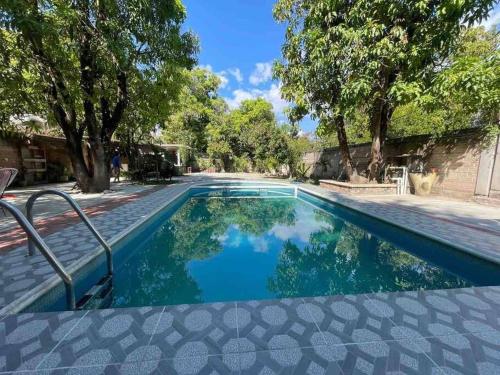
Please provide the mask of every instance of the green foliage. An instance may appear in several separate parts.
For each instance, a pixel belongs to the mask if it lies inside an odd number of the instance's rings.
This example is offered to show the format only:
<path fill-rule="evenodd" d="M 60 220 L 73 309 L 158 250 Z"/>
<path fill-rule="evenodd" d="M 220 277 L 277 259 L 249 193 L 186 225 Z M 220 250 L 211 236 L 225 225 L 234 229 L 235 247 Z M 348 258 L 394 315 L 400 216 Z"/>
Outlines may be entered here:
<path fill-rule="evenodd" d="M 307 180 L 309 171 L 310 171 L 311 167 L 310 165 L 306 165 L 305 163 L 301 162 L 296 166 L 295 172 L 295 176 L 300 180 L 303 181 Z"/>
<path fill-rule="evenodd" d="M 245 154 L 244 154 L 240 156 L 234 156 L 232 159 L 233 166 L 233 170 L 236 172 L 251 172 L 252 170 L 252 162 L 249 157 Z"/>
<path fill-rule="evenodd" d="M 20 104 L 21 110 L 37 108 L 30 96 L 43 92 L 42 98 L 46 100 L 43 112 L 48 113 L 61 129 L 68 142 L 69 152 L 80 186 L 85 191 L 101 191 L 109 186 L 109 169 L 108 164 L 111 153 L 111 138 L 118 127 L 123 126 L 123 118 L 129 115 L 129 123 L 146 118 L 142 112 L 156 111 L 155 106 L 162 106 L 175 96 L 178 78 L 183 68 L 192 66 L 195 62 L 194 55 L 197 51 L 197 39 L 189 32 L 184 32 L 180 30 L 187 14 L 180 0 L 156 0 L 145 2 L 131 0 L 121 1 L 106 0 L 97 2 L 85 1 L 70 2 L 66 1 L 49 0 L 44 2 L 2 1 L 0 8 L 0 24 L 2 32 L 2 40 L 7 39 L 12 46 L 3 56 L 2 64 L 13 68 L 2 78 L 1 87 L 12 82 L 12 77 L 21 80 L 19 84 L 6 86 L 14 90 L 13 95 L 23 100 L 22 89 L 31 88 L 31 94 Z M 93 168 L 89 168 L 83 157 L 82 141 L 85 134 L 91 147 L 90 161 Z M 131 107 L 135 109 L 126 115 L 126 110 Z M 152 126 L 149 120 L 145 127 Z M 20 110 L 12 107 L 14 113 Z"/>
<path fill-rule="evenodd" d="M 166 143 L 178 143 L 186 145 L 202 153 L 207 151 L 207 142 L 206 127 L 211 123 L 220 122 L 227 108 L 224 100 L 219 97 L 217 93 L 220 83 L 220 79 L 214 74 L 206 70 L 200 69 L 185 72 L 185 84 L 181 92 L 176 111 L 169 116 L 165 122 L 162 133 L 162 141 Z"/>
<path fill-rule="evenodd" d="M 21 116 L 28 113 L 42 116 L 47 118 L 47 101 L 45 91 L 44 93 L 45 86 L 35 65 L 23 63 L 30 57 L 24 49 L 18 48 L 17 41 L 18 35 L 10 30 L 0 28 L 0 63 L 0 131 L 4 134 L 13 131 L 23 132 L 21 128 L 16 127 L 10 120 L 11 116 Z"/>
<path fill-rule="evenodd" d="M 352 1 L 308 0 L 277 0 L 273 15 L 280 22 L 285 22 L 287 26 L 285 42 L 282 49 L 284 59 L 275 64 L 275 75 L 283 81 L 282 91 L 284 98 L 297 104 L 291 115 L 292 121 L 309 113 L 319 121 L 319 135 L 327 135 L 353 120 L 357 111 L 364 111 L 369 117 L 369 130 L 373 141 L 369 169 L 371 178 L 376 178 L 382 159 L 381 149 L 394 108 L 422 96 L 438 72 L 436 68 L 452 51 L 463 24 L 470 25 L 484 18 L 495 2 L 491 0 L 451 1 L 403 0 L 360 0 Z M 494 71 L 487 66 L 480 75 L 490 83 L 495 83 L 492 78 Z M 479 93 L 485 82 L 479 79 L 469 84 L 473 91 Z M 345 133 L 338 132 L 340 146 L 346 151 Z M 457 86 L 464 87 L 465 76 Z M 342 159 L 349 160 L 344 151 Z M 453 84 L 445 89 L 454 88 Z"/>
<path fill-rule="evenodd" d="M 394 112 L 388 136 L 393 137 L 423 134 L 431 134 L 440 135 L 446 132 L 476 126 L 481 126 L 495 128 L 498 124 L 498 109 L 500 105 L 500 65 L 499 54 L 500 40 L 497 32 L 490 32 L 481 27 L 464 29 L 457 41 L 454 52 L 447 60 L 445 66 L 434 78 L 433 82 L 422 96 L 408 104 L 397 107 Z"/>
<path fill-rule="evenodd" d="M 240 107 L 232 111 L 221 121 L 212 123 L 207 126 L 208 147 L 207 152 L 211 158 L 224 160 L 224 170 L 239 169 L 241 162 L 240 158 L 250 159 L 253 163 L 256 170 L 260 172 L 269 171 L 276 171 L 280 165 L 287 164 L 289 151 L 286 129 L 279 127 L 276 121 L 271 104 L 262 98 L 243 101 Z"/>
<path fill-rule="evenodd" d="M 499 34 L 480 27 L 464 29 L 455 43 L 455 51 L 450 55 L 427 88 L 418 98 L 407 103 L 395 107 L 387 134 L 388 138 L 404 137 L 413 135 L 432 134 L 439 136 L 447 132 L 477 126 L 489 127 L 498 134 L 498 121 L 496 117 L 500 105 L 499 80 Z M 365 110 L 357 109 L 346 121 L 346 133 L 351 144 L 364 143 L 370 141 L 369 120 Z M 322 147 L 335 147 L 339 145 L 335 132 L 320 132 L 320 143 Z"/>
<path fill-rule="evenodd" d="M 302 136 L 294 135 L 292 131 L 291 135 L 289 132 L 288 143 L 288 167 L 289 165 L 291 175 L 295 177 L 300 177 L 297 171 L 300 167 L 303 157 L 306 152 L 311 151 L 314 147 L 314 145 L 308 137 Z"/>
<path fill-rule="evenodd" d="M 487 31 L 483 28 L 474 28 L 463 31 L 456 52 L 451 56 L 449 65 L 438 74 L 427 94 L 421 101 L 426 108 L 431 111 L 441 107 L 446 110 L 448 116 L 452 115 L 454 109 L 466 119 L 462 127 L 468 126 L 475 120 L 483 125 L 491 127 L 498 127 L 498 110 L 500 106 L 500 38 L 497 32 Z"/>

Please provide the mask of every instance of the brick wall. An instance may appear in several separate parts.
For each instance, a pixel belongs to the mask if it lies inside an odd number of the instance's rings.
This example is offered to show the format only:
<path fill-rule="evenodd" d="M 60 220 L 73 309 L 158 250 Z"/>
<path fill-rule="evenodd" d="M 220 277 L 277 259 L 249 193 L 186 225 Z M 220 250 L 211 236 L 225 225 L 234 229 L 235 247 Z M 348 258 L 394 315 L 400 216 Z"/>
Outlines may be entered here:
<path fill-rule="evenodd" d="M 416 163 L 420 159 L 426 171 L 436 167 L 438 171 L 438 178 L 433 188 L 432 193 L 436 194 L 460 198 L 467 198 L 474 195 L 478 168 L 481 151 L 484 146 L 481 137 L 477 131 L 469 130 L 447 135 L 437 140 L 427 136 L 416 136 L 386 141 L 384 155 L 386 160 L 392 160 L 394 164 Z M 337 178 L 341 170 L 339 149 L 333 148 L 319 152 L 306 154 L 303 161 L 311 167 L 311 174 L 318 178 Z M 351 145 L 351 152 L 354 164 L 358 171 L 364 171 L 369 163 L 370 144 Z M 416 156 L 411 158 L 396 158 L 399 156 L 408 154 Z"/>
<path fill-rule="evenodd" d="M 0 138 L 0 167 L 9 168 L 13 168 L 20 169 L 22 166 L 22 162 L 18 143 L 14 140 L 8 140 Z"/>

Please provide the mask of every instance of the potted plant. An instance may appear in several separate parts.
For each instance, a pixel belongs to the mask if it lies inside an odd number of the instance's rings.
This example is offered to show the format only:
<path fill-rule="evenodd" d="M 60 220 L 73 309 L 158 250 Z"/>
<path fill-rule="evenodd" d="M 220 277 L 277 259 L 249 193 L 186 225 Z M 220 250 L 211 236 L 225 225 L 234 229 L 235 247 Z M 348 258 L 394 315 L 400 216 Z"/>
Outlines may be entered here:
<path fill-rule="evenodd" d="M 409 173 L 410 178 L 415 190 L 415 195 L 424 196 L 430 195 L 433 185 L 438 176 L 438 172 L 437 168 L 430 168 L 431 172 L 426 174 L 422 173 Z"/>

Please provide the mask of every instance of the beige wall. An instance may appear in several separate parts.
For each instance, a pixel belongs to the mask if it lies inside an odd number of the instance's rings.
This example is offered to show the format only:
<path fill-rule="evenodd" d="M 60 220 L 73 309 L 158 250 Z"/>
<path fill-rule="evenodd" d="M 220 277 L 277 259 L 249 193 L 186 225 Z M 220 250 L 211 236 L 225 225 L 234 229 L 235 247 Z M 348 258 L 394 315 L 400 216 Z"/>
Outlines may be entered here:
<path fill-rule="evenodd" d="M 387 141 L 384 152 L 385 158 L 389 158 L 403 154 L 420 155 L 426 172 L 433 168 L 438 168 L 438 178 L 433 188 L 433 193 L 448 196 L 463 198 L 468 198 L 474 195 L 475 188 L 481 151 L 485 146 L 483 139 L 479 136 L 478 132 L 469 130 L 443 137 L 436 141 L 428 136 L 417 136 Z M 340 157 L 338 149 L 328 149 L 321 152 L 309 153 L 304 157 L 304 162 L 311 166 L 312 174 L 320 178 L 337 178 L 340 170 Z M 351 152 L 354 164 L 359 172 L 365 170 L 368 164 L 370 148 L 369 144 L 351 146 Z"/>

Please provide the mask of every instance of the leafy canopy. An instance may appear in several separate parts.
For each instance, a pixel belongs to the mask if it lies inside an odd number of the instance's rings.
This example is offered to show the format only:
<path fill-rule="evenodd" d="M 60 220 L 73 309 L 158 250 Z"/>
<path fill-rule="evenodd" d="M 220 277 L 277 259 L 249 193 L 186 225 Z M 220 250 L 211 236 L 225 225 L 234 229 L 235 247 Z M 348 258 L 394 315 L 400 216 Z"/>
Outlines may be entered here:
<path fill-rule="evenodd" d="M 283 61 L 276 63 L 275 73 L 283 82 L 283 91 L 285 98 L 298 104 L 294 113 L 301 117 L 308 112 L 320 120 L 320 133 L 331 124 L 331 118 L 338 114 L 348 117 L 364 107 L 368 113 L 378 101 L 394 107 L 421 95 L 442 62 L 451 53 L 462 26 L 483 19 L 491 8 L 493 1 L 485 0 L 468 1 L 390 0 L 359 0 L 350 2 L 322 0 L 278 0 L 273 14 L 278 21 L 287 23 L 286 39 L 283 48 Z"/>

